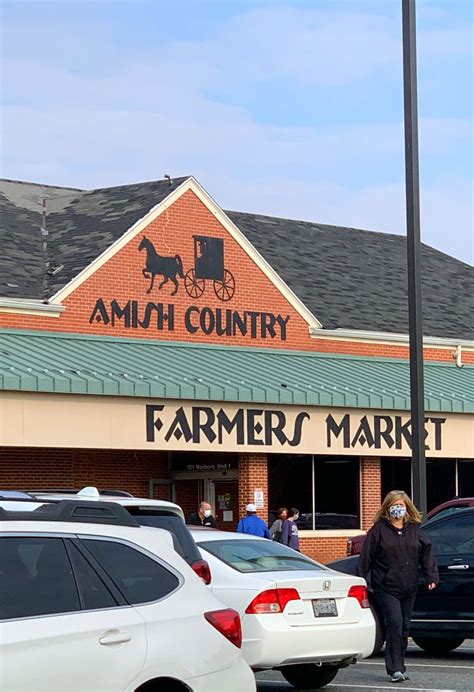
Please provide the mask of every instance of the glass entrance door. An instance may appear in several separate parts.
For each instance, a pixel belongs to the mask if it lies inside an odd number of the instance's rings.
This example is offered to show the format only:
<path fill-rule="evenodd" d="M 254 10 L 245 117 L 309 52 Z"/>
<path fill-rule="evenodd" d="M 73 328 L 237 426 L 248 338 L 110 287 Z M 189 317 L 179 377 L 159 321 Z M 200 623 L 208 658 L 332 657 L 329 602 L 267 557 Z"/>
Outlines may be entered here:
<path fill-rule="evenodd" d="M 219 529 L 224 530 L 235 531 L 239 520 L 238 497 L 238 481 L 227 479 L 210 480 L 213 487 L 213 493 L 214 497 L 213 506 L 217 523 Z"/>

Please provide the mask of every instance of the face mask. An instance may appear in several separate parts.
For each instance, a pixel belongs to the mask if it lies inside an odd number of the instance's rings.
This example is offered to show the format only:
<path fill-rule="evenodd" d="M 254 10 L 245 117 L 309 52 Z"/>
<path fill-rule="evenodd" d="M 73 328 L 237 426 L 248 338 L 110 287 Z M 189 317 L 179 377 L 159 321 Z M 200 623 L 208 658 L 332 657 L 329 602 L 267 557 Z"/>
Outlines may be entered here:
<path fill-rule="evenodd" d="M 211 516 L 211 511 L 210 509 L 206 509 L 205 511 L 204 509 L 204 515 L 206 518 Z"/>
<path fill-rule="evenodd" d="M 406 513 L 406 509 L 407 508 L 402 505 L 397 504 L 390 506 L 389 512 L 392 517 L 396 519 L 400 519 L 404 517 Z"/>

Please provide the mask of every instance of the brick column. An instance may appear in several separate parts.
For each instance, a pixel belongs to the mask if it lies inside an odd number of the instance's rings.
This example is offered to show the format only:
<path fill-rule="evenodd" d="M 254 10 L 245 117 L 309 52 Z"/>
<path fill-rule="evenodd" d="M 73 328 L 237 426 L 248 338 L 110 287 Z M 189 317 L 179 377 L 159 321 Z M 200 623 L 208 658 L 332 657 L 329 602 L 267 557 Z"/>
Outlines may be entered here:
<path fill-rule="evenodd" d="M 263 490 L 264 496 L 264 509 L 258 509 L 258 515 L 263 519 L 268 522 L 268 475 L 267 454 L 258 454 L 251 453 L 247 454 L 239 454 L 239 517 L 245 516 L 245 505 L 254 501 L 254 490 L 259 489 Z"/>
<path fill-rule="evenodd" d="M 361 457 L 360 461 L 361 473 L 361 514 L 362 528 L 367 531 L 372 525 L 374 515 L 381 505 L 381 460 L 377 457 Z"/>

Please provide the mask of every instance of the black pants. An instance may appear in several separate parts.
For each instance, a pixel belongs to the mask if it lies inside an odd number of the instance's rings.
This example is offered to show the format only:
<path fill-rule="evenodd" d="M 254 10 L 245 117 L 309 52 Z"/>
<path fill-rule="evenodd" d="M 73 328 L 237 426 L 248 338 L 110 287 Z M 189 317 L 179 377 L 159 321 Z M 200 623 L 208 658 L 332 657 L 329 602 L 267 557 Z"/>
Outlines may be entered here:
<path fill-rule="evenodd" d="M 404 660 L 408 642 L 408 634 L 410 621 L 416 594 L 403 597 L 399 597 L 380 590 L 375 590 L 375 597 L 380 607 L 385 623 L 385 635 L 386 639 L 385 654 L 386 669 L 388 674 L 391 675 L 397 672 L 405 673 L 406 669 Z"/>

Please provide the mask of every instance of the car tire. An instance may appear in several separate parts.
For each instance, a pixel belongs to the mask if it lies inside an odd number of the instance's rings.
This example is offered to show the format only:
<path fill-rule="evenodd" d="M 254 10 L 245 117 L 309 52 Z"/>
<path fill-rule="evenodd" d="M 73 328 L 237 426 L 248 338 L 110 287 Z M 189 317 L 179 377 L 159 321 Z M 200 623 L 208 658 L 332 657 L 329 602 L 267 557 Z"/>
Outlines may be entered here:
<path fill-rule="evenodd" d="M 376 629 L 374 647 L 371 656 L 376 655 L 380 653 L 384 645 L 385 639 L 385 629 L 382 616 L 376 608 L 371 604 L 371 611 L 375 621 Z"/>
<path fill-rule="evenodd" d="M 285 666 L 279 669 L 287 682 L 297 688 L 310 690 L 319 689 L 330 683 L 335 677 L 339 669 L 337 666 L 328 665 L 318 666 L 315 664 L 301 664 L 299 665 L 293 665 Z"/>
<path fill-rule="evenodd" d="M 464 638 L 459 637 L 443 638 L 433 638 L 412 636 L 414 642 L 422 649 L 430 653 L 437 654 L 451 651 L 459 647 L 464 642 Z"/>

